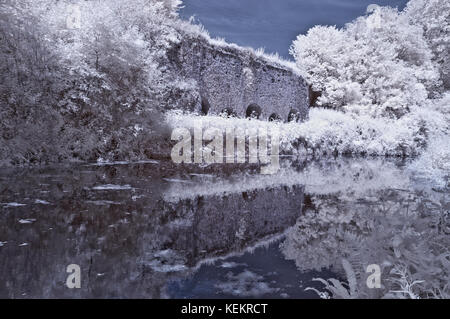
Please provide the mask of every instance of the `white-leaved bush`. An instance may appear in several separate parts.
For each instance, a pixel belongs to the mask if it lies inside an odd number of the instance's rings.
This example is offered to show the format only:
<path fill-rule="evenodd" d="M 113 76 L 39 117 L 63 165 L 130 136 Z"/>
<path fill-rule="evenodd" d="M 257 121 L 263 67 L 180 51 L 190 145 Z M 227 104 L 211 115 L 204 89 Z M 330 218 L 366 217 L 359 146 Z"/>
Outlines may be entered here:
<path fill-rule="evenodd" d="M 180 40 L 181 35 L 177 28 L 183 22 L 178 19 L 177 10 L 181 1 L 155 0 L 106 1 L 8 0 L 0 3 L 0 115 L 2 119 L 0 126 L 0 163 L 5 164 L 40 163 L 60 161 L 137 159 L 160 153 L 167 133 L 162 120 L 160 109 L 173 90 L 179 90 L 179 76 L 166 70 L 167 52 L 173 44 Z"/>
<path fill-rule="evenodd" d="M 311 110 L 309 121 L 301 125 L 299 131 L 307 147 L 320 152 L 344 154 L 361 154 L 407 156 L 420 154 L 432 138 L 444 135 L 448 137 L 449 129 L 449 117 L 444 112 L 443 104 L 448 103 L 448 99 L 444 99 L 449 50 L 450 21 L 448 1 L 442 0 L 425 1 L 421 0 L 411 0 L 404 11 L 400 12 L 396 9 L 376 6 L 365 16 L 359 18 L 340 29 L 333 26 L 317 26 L 310 29 L 306 35 L 299 35 L 292 45 L 290 51 L 296 61 L 297 66 L 310 84 L 313 91 L 319 93 L 315 106 L 319 107 Z"/>
<path fill-rule="evenodd" d="M 429 90 L 434 88 L 440 84 L 438 68 L 432 61 L 433 54 L 424 36 L 421 27 L 411 24 L 407 15 L 389 7 L 379 7 L 370 16 L 358 18 L 343 29 L 325 26 L 317 26 L 309 30 L 307 34 L 298 36 L 291 48 L 291 54 L 295 57 L 298 67 L 303 71 L 314 90 L 322 93 L 318 100 L 318 106 L 376 117 L 399 118 L 408 113 L 415 107 L 421 107 L 425 104 L 429 94 Z"/>
<path fill-rule="evenodd" d="M 445 89 L 450 89 L 450 60 L 449 56 L 450 46 L 450 2 L 445 0 L 410 0 L 404 12 L 409 18 L 411 23 L 422 27 L 425 38 L 433 54 L 433 61 L 437 63 Z"/>

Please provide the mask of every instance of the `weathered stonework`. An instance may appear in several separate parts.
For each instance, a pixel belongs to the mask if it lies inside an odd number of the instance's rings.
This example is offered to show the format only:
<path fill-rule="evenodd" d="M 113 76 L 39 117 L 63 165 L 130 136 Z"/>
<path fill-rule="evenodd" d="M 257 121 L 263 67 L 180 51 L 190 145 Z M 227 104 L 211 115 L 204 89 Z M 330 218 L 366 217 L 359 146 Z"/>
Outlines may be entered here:
<path fill-rule="evenodd" d="M 245 117 L 246 109 L 250 104 L 255 103 L 260 106 L 262 110 L 261 119 L 267 119 L 274 113 L 278 114 L 282 119 L 286 121 L 291 110 L 296 108 L 300 113 L 300 119 L 304 120 L 308 115 L 309 102 L 308 91 L 308 86 L 305 80 L 293 70 L 286 66 L 280 65 L 258 56 L 250 50 L 233 46 L 222 46 L 211 44 L 207 39 L 186 37 L 172 50 L 169 58 L 176 73 L 187 79 L 192 79 L 196 81 L 199 92 L 199 101 L 195 102 L 194 110 L 200 112 L 202 108 L 202 100 L 210 105 L 209 114 L 218 114 L 226 108 L 230 108 L 240 117 Z"/>
<path fill-rule="evenodd" d="M 446 90 L 450 90 L 450 57 L 446 56 L 444 60 L 442 68 L 441 75 L 443 81 L 444 87 Z"/>

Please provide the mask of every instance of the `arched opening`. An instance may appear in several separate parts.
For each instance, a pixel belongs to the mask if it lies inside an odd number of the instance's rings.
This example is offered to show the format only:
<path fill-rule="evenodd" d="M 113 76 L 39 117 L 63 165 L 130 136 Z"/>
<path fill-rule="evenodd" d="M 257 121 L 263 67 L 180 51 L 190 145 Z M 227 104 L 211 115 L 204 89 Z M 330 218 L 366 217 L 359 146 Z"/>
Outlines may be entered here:
<path fill-rule="evenodd" d="M 321 92 L 318 91 L 314 91 L 311 85 L 309 85 L 309 106 L 312 107 L 316 107 L 317 105 L 317 101 L 321 95 Z"/>
<path fill-rule="evenodd" d="M 226 108 L 225 108 L 221 111 L 219 115 L 223 117 L 227 117 L 228 118 L 233 117 L 237 117 L 237 115 L 235 111 L 233 109 L 229 107 L 228 107 Z"/>
<path fill-rule="evenodd" d="M 259 119 L 261 115 L 262 111 L 261 107 L 254 103 L 248 106 L 246 110 L 246 118 L 250 118 Z"/>
<path fill-rule="evenodd" d="M 276 113 L 272 113 L 269 118 L 268 121 L 271 122 L 278 122 L 282 121 L 282 120 L 281 116 Z"/>
<path fill-rule="evenodd" d="M 288 115 L 288 117 L 287 121 L 290 122 L 299 122 L 300 118 L 300 112 L 296 109 L 291 109 Z"/>
<path fill-rule="evenodd" d="M 207 98 L 203 97 L 201 99 L 201 112 L 203 115 L 207 115 L 211 107 L 209 102 Z"/>

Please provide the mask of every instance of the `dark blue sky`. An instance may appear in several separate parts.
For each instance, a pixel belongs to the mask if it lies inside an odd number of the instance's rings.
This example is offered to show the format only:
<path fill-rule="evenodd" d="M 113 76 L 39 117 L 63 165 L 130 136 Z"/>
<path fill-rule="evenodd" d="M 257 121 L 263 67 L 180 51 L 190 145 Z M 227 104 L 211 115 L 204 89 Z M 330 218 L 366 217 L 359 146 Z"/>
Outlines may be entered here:
<path fill-rule="evenodd" d="M 367 6 L 371 4 L 387 5 L 403 9 L 408 0 L 184 0 L 184 8 L 181 12 L 183 19 L 195 15 L 197 21 L 204 25 L 213 37 L 222 37 L 228 41 L 244 46 L 249 46 L 255 48 L 264 47 L 267 52 L 277 52 L 286 58 L 290 58 L 288 51 L 291 44 L 298 34 L 305 33 L 311 27 L 315 25 L 334 25 L 341 27 L 346 23 L 352 21 L 357 17 L 365 14 Z"/>

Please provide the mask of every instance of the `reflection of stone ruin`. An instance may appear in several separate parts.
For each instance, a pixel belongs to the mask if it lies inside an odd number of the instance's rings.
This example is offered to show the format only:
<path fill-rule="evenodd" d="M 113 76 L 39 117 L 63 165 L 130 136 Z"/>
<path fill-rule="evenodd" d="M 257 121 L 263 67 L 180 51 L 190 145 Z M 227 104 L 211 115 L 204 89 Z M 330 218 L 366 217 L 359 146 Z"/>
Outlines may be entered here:
<path fill-rule="evenodd" d="M 145 297 L 158 298 L 164 296 L 164 286 L 169 278 L 189 273 L 193 267 L 204 260 L 238 252 L 261 241 L 278 235 L 294 224 L 302 211 L 303 187 L 296 186 L 270 189 L 264 191 L 232 193 L 226 196 L 205 196 L 168 202 L 161 199 L 166 185 L 159 179 L 148 180 L 151 169 L 135 170 L 125 167 L 112 167 L 55 172 L 44 175 L 26 174 L 12 178 L 10 185 L 2 184 L 2 202 L 10 201 L 14 198 L 28 198 L 27 206 L 19 207 L 1 208 L 0 239 L 9 241 L 0 250 L 0 297 L 28 298 L 33 297 Z M 82 272 L 82 289 L 70 290 L 65 287 L 67 264 L 80 264 Z M 119 190 L 92 190 L 96 185 L 132 185 Z M 32 223 L 24 224 L 18 223 L 19 218 L 37 219 Z M 33 204 L 36 199 L 44 200 L 50 204 Z"/>
<path fill-rule="evenodd" d="M 303 197 L 303 187 L 295 186 L 295 187 L 254 192 L 246 192 L 233 194 L 223 197 L 196 198 L 195 200 L 185 200 L 174 205 L 170 203 L 169 210 L 174 210 L 178 214 L 182 212 L 181 218 L 171 222 L 170 227 L 176 230 L 166 244 L 170 243 L 170 248 L 186 254 L 188 266 L 193 266 L 202 259 L 222 255 L 239 250 L 255 243 L 263 238 L 281 233 L 291 225 L 293 225 L 301 213 Z"/>

